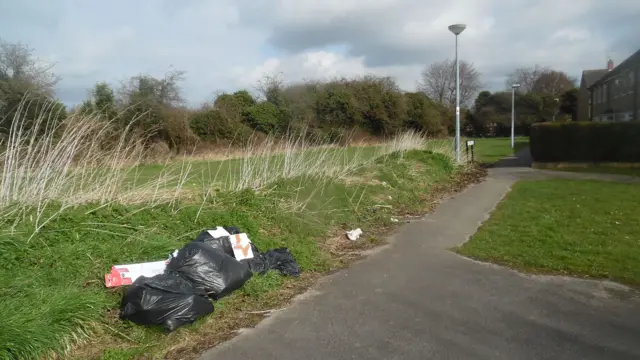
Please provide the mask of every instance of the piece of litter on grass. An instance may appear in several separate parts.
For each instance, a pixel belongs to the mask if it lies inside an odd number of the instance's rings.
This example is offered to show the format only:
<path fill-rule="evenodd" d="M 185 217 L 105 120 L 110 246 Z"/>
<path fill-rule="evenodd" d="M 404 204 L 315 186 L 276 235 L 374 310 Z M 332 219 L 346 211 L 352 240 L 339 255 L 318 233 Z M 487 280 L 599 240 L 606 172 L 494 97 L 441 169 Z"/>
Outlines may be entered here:
<path fill-rule="evenodd" d="M 148 277 L 152 277 L 163 273 L 169 260 L 161 261 L 133 264 L 113 265 L 111 269 L 110 273 L 105 274 L 105 286 L 108 288 L 126 285 L 131 285 L 137 279 L 142 276 Z"/>
<path fill-rule="evenodd" d="M 356 228 L 358 229 L 352 230 L 347 232 L 347 236 L 349 240 L 354 241 L 358 240 L 358 239 L 362 234 L 363 233 L 361 229 L 360 228 Z"/>
<path fill-rule="evenodd" d="M 232 242 L 234 257 L 238 260 L 252 259 L 254 256 L 251 245 L 251 242 L 248 237 L 244 232 L 240 234 L 235 234 L 230 237 L 230 239 Z"/>
<path fill-rule="evenodd" d="M 391 217 L 393 218 L 389 219 L 391 220 L 391 222 L 397 223 L 400 221 L 396 218 Z"/>
<path fill-rule="evenodd" d="M 222 227 L 219 226 L 212 230 L 207 230 L 208 233 L 214 238 L 218 238 L 226 236 L 230 236 L 230 234 L 227 230 Z"/>

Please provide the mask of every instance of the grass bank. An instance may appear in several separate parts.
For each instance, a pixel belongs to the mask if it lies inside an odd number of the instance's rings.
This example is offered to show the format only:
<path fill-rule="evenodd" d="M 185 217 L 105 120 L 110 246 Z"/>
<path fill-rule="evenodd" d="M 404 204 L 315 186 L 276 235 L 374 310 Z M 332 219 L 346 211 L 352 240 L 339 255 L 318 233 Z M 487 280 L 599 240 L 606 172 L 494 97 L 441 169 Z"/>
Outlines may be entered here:
<path fill-rule="evenodd" d="M 0 220 L 3 229 L 0 238 L 0 314 L 5 324 L 0 331 L 0 358 L 21 359 L 48 357 L 86 359 L 193 358 L 203 349 L 233 336 L 233 330 L 240 326 L 251 326 L 261 319 L 260 312 L 280 306 L 322 274 L 343 266 L 359 255 L 359 250 L 379 244 L 381 231 L 393 225 L 405 215 L 423 212 L 441 192 L 460 183 L 461 169 L 453 166 L 450 155 L 423 150 L 425 139 L 414 133 L 400 135 L 374 149 L 302 145 L 287 141 L 285 151 L 273 153 L 271 148 L 247 149 L 247 157 L 226 162 L 182 162 L 178 164 L 142 165 L 136 142 L 129 142 L 123 135 L 114 147 L 94 142 L 96 132 L 107 131 L 94 122 L 81 118 L 74 128 L 57 129 L 55 141 L 37 140 L 27 132 L 9 143 L 3 156 L 4 176 L 0 188 Z M 215 304 L 216 314 L 170 334 L 120 321 L 116 316 L 123 289 L 106 290 L 103 284 L 103 276 L 113 264 L 150 261 L 166 258 L 170 252 L 192 239 L 200 231 L 218 225 L 234 225 L 244 230 L 260 249 L 288 246 L 304 272 L 300 279 L 284 278 L 274 273 L 254 277 L 240 290 Z M 365 236 L 355 244 L 344 239 L 344 232 L 357 227 L 365 230 Z"/>
<path fill-rule="evenodd" d="M 516 184 L 503 202 L 499 205 L 490 218 L 469 241 L 457 250 L 460 254 L 481 260 L 497 263 L 525 271 L 569 275 L 612 280 L 634 285 L 640 285 L 640 268 L 636 265 L 640 255 L 640 224 L 637 220 L 640 216 L 640 186 L 633 184 L 572 180 L 546 180 L 542 181 L 523 181 Z"/>
<path fill-rule="evenodd" d="M 601 165 L 593 164 L 578 164 L 564 163 L 560 164 L 538 163 L 534 163 L 532 167 L 539 169 L 586 173 L 597 173 L 606 174 L 625 175 L 629 176 L 640 177 L 640 164 Z"/>
<path fill-rule="evenodd" d="M 461 141 L 461 155 L 463 159 L 471 161 L 471 154 L 466 152 L 466 141 L 470 140 L 474 140 L 474 160 L 478 163 L 488 165 L 492 164 L 502 159 L 513 155 L 522 149 L 529 146 L 529 137 L 519 137 L 515 138 L 514 149 L 511 148 L 511 138 L 497 138 L 463 138 Z M 451 139 L 444 139 L 432 140 L 427 144 L 427 148 L 439 149 L 446 148 L 454 152 L 455 141 L 452 137 Z"/>
<path fill-rule="evenodd" d="M 528 147 L 529 143 L 528 137 L 516 137 L 514 144 L 514 149 L 511 148 L 511 138 L 481 138 L 475 139 L 475 147 L 476 161 L 483 164 L 492 164 L 506 157 L 512 156 L 524 148 Z"/>

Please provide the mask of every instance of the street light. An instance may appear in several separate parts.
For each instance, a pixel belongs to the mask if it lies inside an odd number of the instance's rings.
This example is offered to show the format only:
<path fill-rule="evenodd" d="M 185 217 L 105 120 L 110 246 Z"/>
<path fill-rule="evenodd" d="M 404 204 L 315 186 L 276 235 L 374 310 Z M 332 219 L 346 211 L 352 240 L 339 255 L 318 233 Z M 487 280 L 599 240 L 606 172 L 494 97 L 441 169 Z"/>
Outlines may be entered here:
<path fill-rule="evenodd" d="M 455 51 L 456 73 L 456 136 L 455 140 L 456 144 L 456 160 L 459 164 L 460 160 L 460 105 L 459 101 L 460 95 L 459 63 L 458 56 L 458 35 L 464 31 L 467 25 L 464 24 L 452 24 L 448 28 L 455 36 Z"/>
<path fill-rule="evenodd" d="M 557 106 L 554 106 L 554 112 L 552 122 L 555 122 L 556 116 L 559 110 L 560 99 L 558 98 L 554 98 L 555 103 L 556 101 Z"/>
<path fill-rule="evenodd" d="M 517 83 L 512 85 L 512 106 L 511 127 L 511 146 L 513 150 L 515 147 L 515 90 L 521 86 Z"/>

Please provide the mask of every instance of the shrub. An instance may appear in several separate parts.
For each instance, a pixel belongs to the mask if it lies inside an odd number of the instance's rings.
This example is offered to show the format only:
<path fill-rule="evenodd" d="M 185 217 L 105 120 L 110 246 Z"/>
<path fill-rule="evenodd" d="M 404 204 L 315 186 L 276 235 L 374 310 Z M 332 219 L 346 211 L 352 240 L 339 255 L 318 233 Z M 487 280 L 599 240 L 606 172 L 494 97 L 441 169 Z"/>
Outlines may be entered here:
<path fill-rule="evenodd" d="M 255 129 L 262 132 L 269 133 L 274 132 L 278 127 L 283 115 L 279 108 L 271 102 L 265 101 L 257 104 L 246 109 L 243 114 L 244 120 L 246 124 Z"/>
<path fill-rule="evenodd" d="M 335 85 L 318 93 L 316 107 L 318 121 L 324 125 L 343 127 L 353 127 L 361 122 L 360 114 L 357 109 L 355 100 L 353 94 L 347 90 L 344 86 L 335 86 Z"/>
<path fill-rule="evenodd" d="M 347 87 L 352 91 L 358 104 L 362 119 L 362 125 L 374 135 L 389 135 L 395 133 L 401 126 L 406 112 L 404 99 L 402 94 L 397 85 L 392 79 L 384 77 L 365 76 L 361 79 L 352 80 L 347 83 Z"/>
<path fill-rule="evenodd" d="M 165 137 L 164 141 L 167 142 L 170 148 L 179 151 L 191 151 L 197 142 L 198 138 L 190 128 L 189 117 L 189 112 L 185 109 L 164 109 L 163 113 L 164 121 L 164 129 Z"/>
<path fill-rule="evenodd" d="M 250 94 L 245 90 L 241 90 L 231 94 L 224 93 L 216 97 L 214 104 L 215 109 L 220 110 L 223 116 L 236 120 L 240 120 L 243 112 L 250 107 L 256 104 L 256 102 Z"/>
<path fill-rule="evenodd" d="M 640 162 L 640 146 L 638 145 L 640 136 L 640 122 L 599 123 L 591 122 L 572 122 L 570 123 L 540 123 L 532 125 L 531 129 L 530 140 L 531 153 L 534 161 L 541 162 Z"/>
<path fill-rule="evenodd" d="M 207 141 L 234 140 L 244 143 L 251 135 L 252 131 L 243 124 L 239 122 L 224 116 L 220 110 L 212 109 L 207 109 L 192 113 L 189 123 L 190 130 L 202 140 Z"/>
<path fill-rule="evenodd" d="M 405 126 L 419 131 L 423 131 L 432 136 L 446 135 L 446 129 L 442 122 L 442 115 L 433 102 L 427 95 L 421 92 L 417 92 L 415 93 L 407 93 L 404 95 L 406 104 L 406 113 Z"/>
<path fill-rule="evenodd" d="M 249 92 L 246 90 L 240 90 L 233 93 L 233 97 L 243 110 L 244 110 L 249 107 L 255 105 L 256 102 Z"/>

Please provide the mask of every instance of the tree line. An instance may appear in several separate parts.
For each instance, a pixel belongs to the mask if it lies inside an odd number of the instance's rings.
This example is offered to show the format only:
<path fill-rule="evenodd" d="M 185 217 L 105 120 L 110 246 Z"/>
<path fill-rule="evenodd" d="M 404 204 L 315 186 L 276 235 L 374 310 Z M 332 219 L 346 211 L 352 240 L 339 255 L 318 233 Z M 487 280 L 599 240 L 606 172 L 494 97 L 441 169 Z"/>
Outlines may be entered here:
<path fill-rule="evenodd" d="M 528 136 L 531 124 L 541 122 L 558 121 L 567 122 L 587 119 L 576 119 L 578 92 L 576 85 L 576 80 L 563 72 L 536 65 L 535 66 L 518 68 L 507 74 L 504 91 L 493 92 L 485 91 L 479 92 L 472 106 L 468 108 L 465 118 L 463 131 L 467 134 L 473 136 L 509 136 L 511 129 L 512 101 L 515 109 L 516 134 Z M 511 87 L 515 84 L 519 85 L 514 94 Z"/>
<path fill-rule="evenodd" d="M 57 121 L 63 122 L 70 114 L 91 115 L 144 135 L 152 142 L 165 144 L 175 151 L 187 151 L 200 143 L 215 142 L 245 142 L 253 133 L 276 134 L 303 134 L 334 142 L 340 141 L 347 132 L 358 131 L 371 136 L 388 136 L 405 129 L 421 130 L 432 136 L 448 136 L 454 133 L 455 85 L 454 61 L 448 60 L 428 65 L 422 73 L 417 92 L 404 92 L 391 77 L 367 76 L 286 84 L 279 75 L 264 76 L 253 93 L 246 90 L 218 94 L 213 100 L 195 108 L 187 106 L 181 90 L 185 75 L 183 71 L 173 70 L 160 77 L 142 74 L 132 77 L 115 87 L 105 82 L 96 83 L 88 97 L 79 107 L 68 108 L 55 98 L 55 87 L 60 79 L 52 72 L 52 66 L 40 63 L 28 45 L 0 42 L 0 134 L 7 134 L 16 121 L 27 128 L 43 110 L 55 112 Z M 539 121 L 548 121 L 553 117 L 564 120 L 572 111 L 575 81 L 564 74 L 545 68 L 535 67 L 518 69 L 509 75 L 508 83 L 519 82 L 522 86 L 516 101 L 519 127 L 525 132 L 527 124 Z M 503 135 L 510 107 L 510 92 L 482 92 L 481 75 L 471 63 L 461 61 L 461 103 L 463 107 L 463 130 L 466 135 L 477 136 Z"/>

